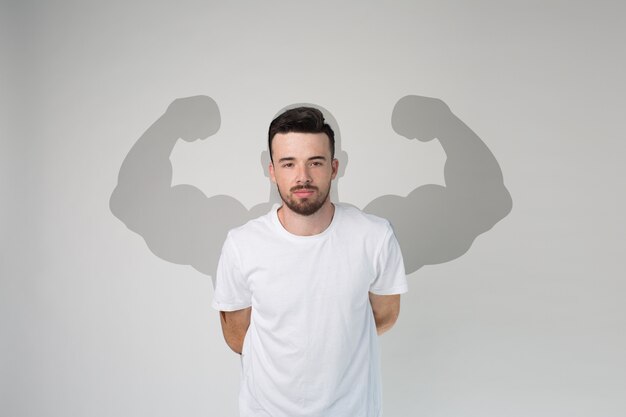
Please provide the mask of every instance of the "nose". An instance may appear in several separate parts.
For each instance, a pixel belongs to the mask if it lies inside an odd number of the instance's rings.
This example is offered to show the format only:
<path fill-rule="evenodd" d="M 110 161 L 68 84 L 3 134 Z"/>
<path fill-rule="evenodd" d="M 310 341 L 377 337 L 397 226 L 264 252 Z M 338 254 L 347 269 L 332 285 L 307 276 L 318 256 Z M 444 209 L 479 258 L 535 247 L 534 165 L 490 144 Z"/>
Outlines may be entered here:
<path fill-rule="evenodd" d="M 311 178 L 308 167 L 305 165 L 298 167 L 298 170 L 296 180 L 298 184 L 307 184 L 311 182 Z"/>

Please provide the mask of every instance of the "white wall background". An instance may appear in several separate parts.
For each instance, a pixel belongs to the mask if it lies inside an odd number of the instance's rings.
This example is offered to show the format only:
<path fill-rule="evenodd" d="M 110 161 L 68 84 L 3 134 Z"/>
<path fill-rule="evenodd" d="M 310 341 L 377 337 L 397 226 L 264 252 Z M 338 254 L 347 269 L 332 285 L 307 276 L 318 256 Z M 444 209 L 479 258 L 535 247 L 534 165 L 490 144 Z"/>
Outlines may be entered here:
<path fill-rule="evenodd" d="M 202 94 L 215 98 L 222 113 L 222 128 L 212 141 L 178 144 L 172 156 L 175 183 L 192 183 L 209 195 L 226 193 L 250 206 L 267 199 L 269 186 L 258 162 L 268 124 L 278 109 L 293 102 L 312 102 L 328 108 L 338 120 L 350 164 L 340 186 L 341 199 L 362 207 L 380 194 L 405 194 L 422 183 L 442 182 L 443 153 L 436 141 L 425 144 L 398 140 L 388 124 L 392 107 L 399 98 L 409 93 L 440 98 L 483 139 L 499 161 L 514 204 L 512 213 L 477 241 L 466 255 L 448 264 L 425 267 L 412 275 L 398 325 L 382 338 L 386 417 L 423 416 L 516 416 L 619 417 L 626 415 L 626 314 L 623 258 L 625 246 L 624 98 L 626 91 L 625 8 L 621 2 L 509 1 L 302 2 L 281 0 L 260 2 L 176 1 L 5 1 L 1 2 L 1 150 L 0 154 L 1 274 L 0 414 L 4 416 L 235 416 L 239 361 L 223 342 L 217 314 L 208 306 L 213 293 L 209 278 L 188 267 L 168 263 L 151 254 L 143 240 L 112 215 L 107 206 L 121 163 L 131 146 L 174 98 Z"/>

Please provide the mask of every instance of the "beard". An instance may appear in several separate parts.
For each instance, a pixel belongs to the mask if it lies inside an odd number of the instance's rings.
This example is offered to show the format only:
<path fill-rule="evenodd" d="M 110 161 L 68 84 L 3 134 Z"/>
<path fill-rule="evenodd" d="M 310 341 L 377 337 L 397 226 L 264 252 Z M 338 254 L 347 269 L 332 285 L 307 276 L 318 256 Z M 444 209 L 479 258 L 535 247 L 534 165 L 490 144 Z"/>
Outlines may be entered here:
<path fill-rule="evenodd" d="M 290 210 L 298 214 L 305 216 L 310 216 L 319 210 L 329 198 L 330 183 L 325 193 L 319 193 L 319 188 L 314 186 L 299 186 L 293 187 L 289 190 L 292 193 L 299 190 L 314 190 L 318 191 L 318 196 L 316 199 L 310 198 L 300 198 L 288 196 L 285 196 L 278 186 L 277 188 L 281 199 Z"/>

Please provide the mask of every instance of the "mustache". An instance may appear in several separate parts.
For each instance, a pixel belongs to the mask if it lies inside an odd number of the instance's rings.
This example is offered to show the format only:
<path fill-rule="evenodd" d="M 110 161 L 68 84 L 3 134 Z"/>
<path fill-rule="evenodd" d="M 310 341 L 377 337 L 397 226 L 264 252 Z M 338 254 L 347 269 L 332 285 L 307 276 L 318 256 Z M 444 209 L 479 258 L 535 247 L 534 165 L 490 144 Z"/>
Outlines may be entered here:
<path fill-rule="evenodd" d="M 300 186 L 295 186 L 291 188 L 290 189 L 291 192 L 295 192 L 301 190 L 313 190 L 317 191 L 318 189 L 318 187 L 310 185 L 298 185 Z"/>

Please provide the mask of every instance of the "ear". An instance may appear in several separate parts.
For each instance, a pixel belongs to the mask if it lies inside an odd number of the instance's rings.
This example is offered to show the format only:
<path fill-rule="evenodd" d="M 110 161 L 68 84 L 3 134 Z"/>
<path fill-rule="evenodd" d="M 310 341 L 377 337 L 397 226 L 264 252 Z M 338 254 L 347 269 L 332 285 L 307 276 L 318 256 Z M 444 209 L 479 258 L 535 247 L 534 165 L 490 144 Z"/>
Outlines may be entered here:
<path fill-rule="evenodd" d="M 331 164 L 332 170 L 331 179 L 335 179 L 335 178 L 337 175 L 339 167 L 339 162 L 336 158 L 332 160 Z"/>
<path fill-rule="evenodd" d="M 269 170 L 268 168 L 271 163 L 271 160 L 269 156 L 269 152 L 266 150 L 261 152 L 260 158 L 261 162 L 261 165 L 263 169 L 265 177 L 269 177 Z"/>
<path fill-rule="evenodd" d="M 275 183 L 276 183 L 275 173 L 273 164 L 274 163 L 270 162 L 268 167 L 269 171 L 269 175 L 272 182 Z"/>
<path fill-rule="evenodd" d="M 344 151 L 342 150 L 336 153 L 336 157 L 340 162 L 339 167 L 340 167 L 338 171 L 337 176 L 341 178 L 345 173 L 346 168 L 348 164 L 348 154 Z"/>

